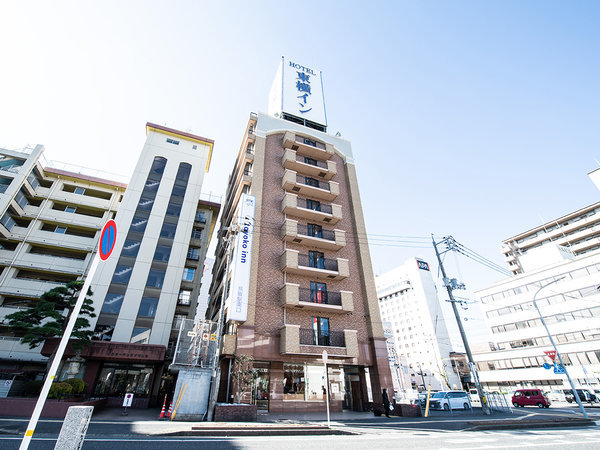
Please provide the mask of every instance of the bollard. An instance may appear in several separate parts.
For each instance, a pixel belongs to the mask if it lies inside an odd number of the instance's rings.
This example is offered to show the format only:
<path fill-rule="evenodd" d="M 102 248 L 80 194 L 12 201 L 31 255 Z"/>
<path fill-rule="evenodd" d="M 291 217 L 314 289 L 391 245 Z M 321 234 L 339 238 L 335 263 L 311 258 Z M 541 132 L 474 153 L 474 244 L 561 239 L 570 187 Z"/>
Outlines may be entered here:
<path fill-rule="evenodd" d="M 82 447 L 94 407 L 92 406 L 72 406 L 68 410 L 55 446 L 55 450 L 78 450 Z"/>

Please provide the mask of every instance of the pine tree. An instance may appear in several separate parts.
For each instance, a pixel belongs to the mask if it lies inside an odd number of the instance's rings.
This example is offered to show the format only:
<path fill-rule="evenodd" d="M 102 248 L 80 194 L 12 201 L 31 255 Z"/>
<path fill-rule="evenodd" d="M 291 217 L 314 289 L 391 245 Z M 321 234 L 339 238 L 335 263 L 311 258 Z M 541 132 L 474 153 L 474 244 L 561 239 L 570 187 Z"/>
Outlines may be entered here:
<path fill-rule="evenodd" d="M 71 281 L 64 286 L 54 288 L 42 294 L 34 307 L 11 314 L 5 317 L 9 320 L 9 329 L 17 335 L 22 335 L 22 341 L 30 346 L 30 350 L 50 339 L 62 336 L 83 285 L 83 281 Z M 90 344 L 93 331 L 89 330 L 90 324 L 88 319 L 96 316 L 92 304 L 92 292 L 89 288 L 71 335 L 73 349 L 80 352 L 85 346 Z"/>

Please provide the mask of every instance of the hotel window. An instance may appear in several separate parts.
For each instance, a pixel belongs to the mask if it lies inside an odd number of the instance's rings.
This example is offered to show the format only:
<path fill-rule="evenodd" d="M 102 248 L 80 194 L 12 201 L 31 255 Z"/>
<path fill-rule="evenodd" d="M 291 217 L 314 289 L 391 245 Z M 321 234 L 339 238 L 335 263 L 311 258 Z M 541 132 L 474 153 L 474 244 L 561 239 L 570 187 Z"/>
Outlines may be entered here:
<path fill-rule="evenodd" d="M 141 242 L 127 239 L 125 242 L 121 253 L 122 256 L 126 256 L 134 258 L 137 256 Z"/>
<path fill-rule="evenodd" d="M 326 346 L 330 346 L 329 320 L 328 318 L 317 317 L 313 317 L 313 339 L 314 345 Z"/>
<path fill-rule="evenodd" d="M 157 245 L 153 259 L 155 261 L 164 262 L 168 262 L 169 260 L 170 255 L 171 251 L 171 246 L 159 245 Z"/>
<path fill-rule="evenodd" d="M 131 338 L 130 343 L 141 344 L 148 344 L 151 332 L 151 328 L 143 327 L 134 327 Z"/>
<path fill-rule="evenodd" d="M 305 184 L 308 186 L 315 187 L 319 187 L 319 182 L 317 179 L 310 177 L 305 177 Z"/>
<path fill-rule="evenodd" d="M 166 140 L 167 144 L 168 143 L 176 145 L 179 145 L 180 142 L 176 140 L 168 138 Z"/>
<path fill-rule="evenodd" d="M 178 300 L 178 304 L 181 305 L 188 305 L 190 304 L 192 291 L 191 290 L 182 289 L 179 293 Z"/>
<path fill-rule="evenodd" d="M 200 252 L 200 248 L 196 247 L 191 247 L 188 249 L 187 258 L 190 259 L 198 261 L 199 260 Z"/>
<path fill-rule="evenodd" d="M 309 260 L 309 267 L 324 269 L 325 267 L 324 259 L 324 255 L 322 252 L 314 251 L 310 251 L 308 252 Z"/>
<path fill-rule="evenodd" d="M 206 223 L 206 215 L 205 211 L 197 211 L 196 214 L 195 221 L 202 223 Z"/>
<path fill-rule="evenodd" d="M 321 204 L 319 201 L 307 199 L 306 202 L 306 208 L 311 210 L 320 211 L 321 211 Z"/>
<path fill-rule="evenodd" d="M 310 281 L 311 298 L 311 302 L 316 303 L 327 303 L 327 287 L 325 283 Z"/>
<path fill-rule="evenodd" d="M 158 302 L 158 298 L 152 297 L 142 297 L 138 313 L 138 317 L 155 317 Z"/>
<path fill-rule="evenodd" d="M 124 298 L 123 294 L 112 293 L 110 292 L 106 295 L 102 309 L 102 313 L 113 314 L 118 314 L 120 310 Z"/>
<path fill-rule="evenodd" d="M 283 369 L 284 373 L 283 377 L 283 400 L 299 400 L 304 401 L 305 399 L 304 392 L 305 394 L 305 379 L 304 364 L 293 364 L 283 363 Z"/>
<path fill-rule="evenodd" d="M 123 284 L 128 284 L 133 268 L 132 266 L 121 265 L 117 265 L 112 279 L 112 283 Z"/>
<path fill-rule="evenodd" d="M 311 165 L 316 166 L 318 165 L 318 161 L 315 159 L 307 157 L 304 157 L 304 163 Z"/>
<path fill-rule="evenodd" d="M 194 239 L 201 239 L 202 237 L 202 229 L 198 228 L 193 228 L 191 238 Z"/>
<path fill-rule="evenodd" d="M 177 223 L 174 223 L 164 222 L 159 236 L 167 238 L 172 239 L 174 238 L 177 227 Z"/>
<path fill-rule="evenodd" d="M 184 281 L 193 281 L 195 273 L 195 269 L 193 268 L 186 268 L 188 267 L 184 268 L 182 279 Z"/>
<path fill-rule="evenodd" d="M 319 238 L 323 238 L 323 231 L 322 226 L 315 224 L 311 224 L 310 222 L 307 226 L 308 234 L 310 236 Z"/>
<path fill-rule="evenodd" d="M 69 206 L 67 205 L 64 210 L 65 212 L 70 213 L 74 213 L 76 212 L 76 208 L 72 206 Z"/>
<path fill-rule="evenodd" d="M 76 187 L 74 190 L 75 195 L 76 194 L 83 195 L 85 194 L 85 189 L 81 187 Z"/>
<path fill-rule="evenodd" d="M 165 275 L 165 271 L 163 270 L 151 269 L 149 273 L 146 285 L 147 287 L 162 288 Z"/>

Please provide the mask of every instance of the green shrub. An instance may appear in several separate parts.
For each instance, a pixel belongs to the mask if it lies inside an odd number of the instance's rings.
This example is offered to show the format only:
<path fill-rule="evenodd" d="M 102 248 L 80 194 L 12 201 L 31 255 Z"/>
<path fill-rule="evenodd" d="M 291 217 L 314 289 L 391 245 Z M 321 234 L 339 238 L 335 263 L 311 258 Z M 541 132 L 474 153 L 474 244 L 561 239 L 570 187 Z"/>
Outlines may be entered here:
<path fill-rule="evenodd" d="M 35 380 L 33 381 L 25 382 L 22 388 L 23 395 L 27 397 L 31 397 L 38 396 L 41 391 L 43 385 L 43 381 L 41 380 Z"/>
<path fill-rule="evenodd" d="M 71 378 L 63 381 L 63 382 L 69 384 L 72 388 L 72 392 L 70 392 L 74 395 L 79 395 L 83 394 L 87 387 L 87 385 L 82 379 L 76 378 Z"/>
<path fill-rule="evenodd" d="M 51 386 L 49 391 L 48 398 L 61 399 L 66 397 L 71 394 L 73 389 L 69 383 L 61 382 L 54 382 Z"/>

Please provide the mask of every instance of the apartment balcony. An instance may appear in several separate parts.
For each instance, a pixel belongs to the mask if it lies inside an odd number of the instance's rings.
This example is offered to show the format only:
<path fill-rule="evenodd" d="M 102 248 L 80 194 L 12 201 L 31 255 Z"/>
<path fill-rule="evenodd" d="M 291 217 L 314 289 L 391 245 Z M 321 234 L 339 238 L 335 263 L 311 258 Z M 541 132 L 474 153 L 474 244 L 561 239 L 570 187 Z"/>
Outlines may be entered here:
<path fill-rule="evenodd" d="M 323 204 L 302 198 L 299 198 L 296 194 L 286 193 L 282 201 L 282 212 L 288 215 L 309 220 L 315 223 L 335 224 L 342 219 L 342 209 L 341 205 L 333 204 Z"/>
<path fill-rule="evenodd" d="M 332 161 L 323 161 L 305 157 L 290 149 L 286 149 L 282 161 L 284 167 L 302 174 L 317 177 L 321 177 L 327 180 L 329 180 L 335 176 L 337 172 L 336 163 Z"/>
<path fill-rule="evenodd" d="M 330 331 L 328 336 L 315 337 L 315 332 L 311 329 L 303 329 L 298 325 L 287 324 L 280 330 L 280 353 L 292 355 L 295 354 L 320 356 L 325 349 L 330 356 L 341 358 L 358 358 L 359 355 L 358 348 L 357 330 Z"/>
<path fill-rule="evenodd" d="M 328 182 L 315 179 L 315 178 L 298 175 L 297 172 L 286 169 L 286 170 L 282 179 L 282 186 L 285 190 L 293 192 L 300 195 L 307 196 L 318 200 L 333 201 L 339 194 L 339 184 L 335 182 L 331 181 Z"/>
<path fill-rule="evenodd" d="M 349 291 L 315 291 L 308 288 L 300 288 L 299 284 L 287 283 L 280 289 L 280 302 L 281 306 L 300 308 L 322 312 L 339 313 L 348 313 L 353 312 L 353 293 Z"/>
<path fill-rule="evenodd" d="M 296 151 L 300 154 L 313 158 L 323 160 L 329 160 L 334 155 L 335 151 L 333 145 L 319 142 L 300 136 L 293 132 L 288 131 L 284 134 L 283 141 L 283 147 Z"/>
<path fill-rule="evenodd" d="M 307 225 L 301 224 L 294 220 L 286 219 L 281 229 L 281 236 L 285 241 L 323 249 L 332 250 L 339 250 L 346 245 L 345 234 L 344 230 L 330 230 L 316 229 Z"/>
<path fill-rule="evenodd" d="M 322 258 L 317 261 L 311 260 L 307 254 L 300 254 L 297 250 L 288 249 L 281 255 L 281 267 L 284 272 L 313 278 L 331 280 L 341 280 L 349 277 L 349 264 L 347 259 L 338 258 L 334 259 L 326 258 Z"/>

